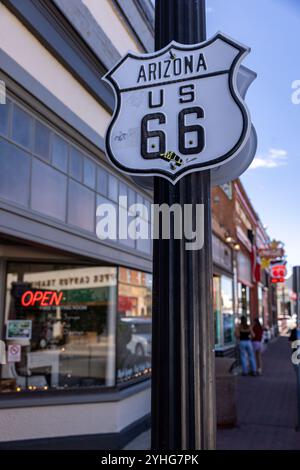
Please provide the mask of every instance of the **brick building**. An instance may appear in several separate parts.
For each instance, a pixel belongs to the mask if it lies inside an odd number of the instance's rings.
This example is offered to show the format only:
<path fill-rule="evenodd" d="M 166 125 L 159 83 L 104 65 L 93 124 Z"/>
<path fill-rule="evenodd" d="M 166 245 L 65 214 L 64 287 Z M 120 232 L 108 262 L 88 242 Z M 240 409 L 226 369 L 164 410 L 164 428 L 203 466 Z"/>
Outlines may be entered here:
<path fill-rule="evenodd" d="M 270 239 L 240 180 L 222 186 L 212 189 L 212 222 L 214 242 L 214 305 L 216 344 L 217 354 L 223 355 L 232 354 L 234 342 L 234 325 L 237 318 L 244 314 L 251 321 L 258 317 L 266 328 L 276 329 L 276 303 L 275 288 L 270 282 L 270 276 L 267 269 L 261 269 L 258 253 L 258 249 L 268 244 Z M 217 244 L 222 253 L 223 259 L 227 258 L 227 272 L 225 273 L 224 264 L 220 266 L 221 255 L 217 260 L 216 251 Z"/>

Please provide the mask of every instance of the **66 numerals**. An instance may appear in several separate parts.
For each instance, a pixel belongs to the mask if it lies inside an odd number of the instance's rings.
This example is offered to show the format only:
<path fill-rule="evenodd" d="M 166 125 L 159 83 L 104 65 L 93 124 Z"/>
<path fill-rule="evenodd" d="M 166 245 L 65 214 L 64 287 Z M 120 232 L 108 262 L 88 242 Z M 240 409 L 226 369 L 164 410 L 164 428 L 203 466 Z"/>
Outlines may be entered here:
<path fill-rule="evenodd" d="M 192 106 L 181 110 L 178 114 L 178 146 L 179 152 L 183 155 L 199 154 L 203 149 L 205 145 L 205 133 L 204 128 L 201 124 L 186 125 L 186 116 L 191 115 L 195 115 L 197 119 L 204 118 L 204 110 L 199 106 Z M 158 121 L 159 125 L 166 124 L 166 117 L 164 113 L 160 112 L 154 112 L 144 116 L 141 123 L 141 153 L 143 158 L 148 159 L 156 159 L 167 152 L 166 143 L 166 133 L 162 130 L 149 130 L 149 123 L 152 121 Z M 185 103 L 194 101 L 194 85 L 187 85 L 179 88 L 180 103 Z M 189 146 L 186 145 L 187 138 L 187 134 L 192 132 L 196 134 L 196 144 Z M 153 151 L 149 151 L 148 143 L 150 138 L 156 138 L 158 141 L 158 151 L 157 148 Z M 160 107 L 163 105 L 163 96 L 160 92 L 160 102 L 158 105 L 154 105 L 152 101 L 152 93 L 150 90 L 149 95 L 149 108 Z M 188 87 L 191 91 L 187 92 Z"/>

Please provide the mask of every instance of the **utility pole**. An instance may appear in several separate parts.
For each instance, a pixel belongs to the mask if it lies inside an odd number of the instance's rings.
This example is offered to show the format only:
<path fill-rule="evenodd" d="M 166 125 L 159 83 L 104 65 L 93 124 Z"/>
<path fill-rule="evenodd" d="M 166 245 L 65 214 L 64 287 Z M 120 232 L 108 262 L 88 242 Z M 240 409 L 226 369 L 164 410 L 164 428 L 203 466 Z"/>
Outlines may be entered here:
<path fill-rule="evenodd" d="M 210 171 L 206 170 L 186 175 L 174 185 L 165 179 L 158 177 L 154 177 L 154 204 L 179 204 L 204 204 L 204 246 L 201 250 L 189 251 L 185 250 L 185 239 L 174 239 L 174 227 L 169 240 L 163 239 L 154 240 L 153 251 L 153 310 L 152 371 L 152 449 L 161 450 L 186 450 L 215 449 L 215 443 L 214 325 L 212 307 L 212 239 L 211 224 Z M 173 40 L 185 44 L 194 44 L 206 40 L 205 7 L 205 0 L 156 0 L 155 49 L 159 50 Z"/>

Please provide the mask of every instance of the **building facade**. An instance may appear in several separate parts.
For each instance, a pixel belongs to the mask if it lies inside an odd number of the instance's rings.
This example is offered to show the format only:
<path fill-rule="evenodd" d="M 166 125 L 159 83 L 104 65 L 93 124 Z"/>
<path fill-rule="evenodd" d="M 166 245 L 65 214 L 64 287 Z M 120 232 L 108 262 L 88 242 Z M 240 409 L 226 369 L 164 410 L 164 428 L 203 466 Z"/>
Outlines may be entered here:
<path fill-rule="evenodd" d="M 216 350 L 218 355 L 233 355 L 235 348 L 234 328 L 237 321 L 242 315 L 246 316 L 249 323 L 253 322 L 255 318 L 259 318 L 261 323 L 266 330 L 271 330 L 273 334 L 277 333 L 277 323 L 276 286 L 272 285 L 269 269 L 261 266 L 259 255 L 259 249 L 267 246 L 271 241 L 258 215 L 255 211 L 240 180 L 236 180 L 221 187 L 212 188 L 212 208 L 214 237 L 218 237 L 218 242 L 222 247 L 222 252 L 228 263 L 227 274 L 224 270 L 220 275 L 218 262 L 216 258 L 216 249 L 213 255 L 214 263 L 214 288 L 215 294 L 214 303 Z M 222 277 L 226 274 L 228 279 L 223 279 L 223 289 L 222 285 Z M 229 311 L 233 312 L 231 316 L 227 315 Z M 226 293 L 233 292 L 231 296 Z"/>
<path fill-rule="evenodd" d="M 152 195 L 138 187 L 131 179 L 119 174 L 108 162 L 104 153 L 104 135 L 114 107 L 113 95 L 101 78 L 127 50 L 142 52 L 153 50 L 153 5 L 149 0 L 123 1 L 68 0 L 6 1 L 0 2 L 0 79 L 6 90 L 6 100 L 0 107 L 0 319 L 2 338 L 7 350 L 7 363 L 1 366 L 0 395 L 0 447 L 41 445 L 47 439 L 47 448 L 72 447 L 121 447 L 129 439 L 148 425 L 150 408 L 151 336 L 151 240 L 98 240 L 96 207 L 102 202 L 115 206 L 117 218 L 119 196 L 127 196 L 128 204 L 141 203 L 149 207 Z M 122 223 L 121 218 L 116 221 L 118 229 Z"/>
<path fill-rule="evenodd" d="M 104 152 L 104 137 L 114 106 L 113 94 L 101 78 L 127 51 L 145 52 L 153 50 L 154 22 L 153 1 L 144 0 L 1 0 L 0 5 L 0 79 L 6 90 L 6 102 L 0 105 L 0 326 L 7 355 L 7 363 L 0 366 L 0 448 L 115 448 L 122 448 L 125 443 L 148 426 L 150 414 L 152 267 L 152 245 L 150 239 L 130 239 L 102 240 L 97 235 L 97 206 L 108 203 L 116 209 L 116 228 L 122 227 L 124 210 L 130 219 L 130 209 L 119 206 L 119 196 L 127 196 L 128 205 L 142 203 L 149 214 L 152 194 L 138 186 L 132 179 L 117 172 L 109 163 Z M 265 325 L 272 326 L 276 320 L 276 307 L 272 299 L 268 273 L 257 268 L 255 249 L 268 242 L 268 237 L 240 182 L 236 181 L 212 190 L 214 319 L 217 355 L 233 355 L 235 347 L 234 329 L 237 318 L 244 313 L 250 320 L 259 315 Z M 145 213 L 144 224 L 151 225 Z"/>

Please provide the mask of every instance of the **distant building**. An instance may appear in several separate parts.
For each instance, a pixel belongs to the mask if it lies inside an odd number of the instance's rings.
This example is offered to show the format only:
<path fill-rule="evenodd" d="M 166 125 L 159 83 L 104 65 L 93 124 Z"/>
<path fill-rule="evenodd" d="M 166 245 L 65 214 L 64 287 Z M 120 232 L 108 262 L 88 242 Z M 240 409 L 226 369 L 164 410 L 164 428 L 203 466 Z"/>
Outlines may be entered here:
<path fill-rule="evenodd" d="M 214 266 L 214 305 L 216 349 L 218 355 L 232 355 L 235 346 L 234 329 L 235 322 L 241 315 L 245 315 L 251 323 L 257 316 L 265 327 L 275 332 L 277 331 L 277 318 L 276 289 L 271 283 L 269 269 L 261 269 L 258 253 L 259 248 L 266 246 L 270 241 L 269 237 L 252 205 L 240 180 L 212 189 L 213 238 L 219 240 L 214 242 L 214 246 L 218 245 L 223 257 L 228 260 L 226 269 L 224 263 L 220 266 L 216 247 L 213 254 Z"/>

